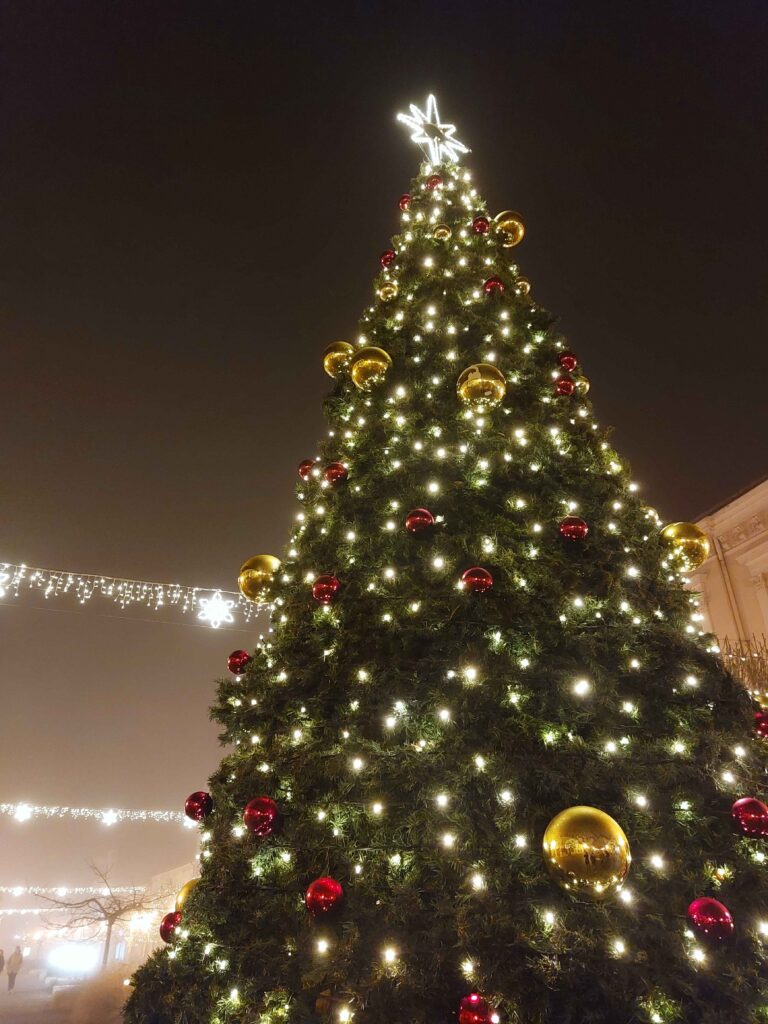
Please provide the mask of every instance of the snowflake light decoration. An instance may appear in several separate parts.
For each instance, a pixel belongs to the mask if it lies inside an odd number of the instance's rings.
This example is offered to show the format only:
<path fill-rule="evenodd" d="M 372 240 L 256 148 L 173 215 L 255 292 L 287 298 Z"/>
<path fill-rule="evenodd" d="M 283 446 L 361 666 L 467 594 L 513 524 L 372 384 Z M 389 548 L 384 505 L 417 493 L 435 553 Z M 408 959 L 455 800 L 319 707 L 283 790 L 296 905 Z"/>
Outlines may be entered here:
<path fill-rule="evenodd" d="M 232 600 L 223 598 L 221 592 L 216 590 L 210 598 L 199 598 L 200 611 L 197 616 L 198 620 L 208 623 L 212 628 L 217 629 L 223 624 L 229 624 L 235 622 L 231 610 L 236 602 Z"/>
<path fill-rule="evenodd" d="M 460 154 L 471 152 L 466 146 L 454 137 L 456 129 L 453 124 L 443 123 L 440 120 L 435 96 L 431 94 L 427 97 L 426 112 L 421 111 L 414 103 L 410 105 L 411 115 L 399 113 L 396 118 L 412 129 L 411 139 L 420 146 L 432 164 L 439 164 L 445 159 L 456 162 Z"/>

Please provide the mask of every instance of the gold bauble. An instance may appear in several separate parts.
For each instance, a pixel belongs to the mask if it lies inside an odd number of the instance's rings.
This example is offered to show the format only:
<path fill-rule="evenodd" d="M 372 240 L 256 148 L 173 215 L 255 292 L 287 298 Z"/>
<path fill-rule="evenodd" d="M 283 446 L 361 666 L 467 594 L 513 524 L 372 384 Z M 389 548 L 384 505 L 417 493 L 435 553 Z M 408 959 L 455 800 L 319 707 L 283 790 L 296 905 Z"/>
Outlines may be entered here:
<path fill-rule="evenodd" d="M 706 533 L 695 524 L 687 522 L 670 523 L 662 529 L 660 535 L 664 541 L 680 559 L 686 572 L 696 570 L 706 560 L 710 552 L 710 543 Z"/>
<path fill-rule="evenodd" d="M 531 283 L 529 279 L 521 276 L 516 279 L 514 285 L 515 293 L 521 296 L 527 296 L 531 290 Z"/>
<path fill-rule="evenodd" d="M 452 236 L 451 228 L 446 223 L 442 223 L 435 226 L 433 230 L 433 236 L 436 240 L 443 241 L 447 240 Z"/>
<path fill-rule="evenodd" d="M 399 289 L 397 283 L 393 281 L 385 281 L 378 289 L 378 296 L 383 301 L 388 301 L 396 297 Z"/>
<path fill-rule="evenodd" d="M 383 380 L 392 364 L 392 359 L 386 351 L 378 347 L 369 346 L 359 350 L 353 359 L 349 369 L 353 382 L 360 390 L 367 391 Z"/>
<path fill-rule="evenodd" d="M 588 378 L 582 376 L 574 379 L 574 381 L 577 393 L 583 396 L 587 395 L 590 389 L 590 382 Z"/>
<path fill-rule="evenodd" d="M 323 366 L 326 373 L 334 379 L 341 375 L 341 373 L 347 369 L 354 354 L 354 348 L 350 343 L 342 341 L 338 341 L 329 345 L 325 350 L 323 357 Z"/>
<path fill-rule="evenodd" d="M 559 813 L 548 825 L 543 838 L 543 853 L 550 872 L 565 890 L 597 900 L 604 899 L 621 887 L 628 873 L 631 861 L 631 854 L 627 837 L 618 823 L 602 810 L 588 806 L 574 806 Z"/>
<path fill-rule="evenodd" d="M 460 375 L 457 382 L 457 394 L 462 402 L 477 409 L 491 408 L 497 405 L 503 400 L 507 388 L 506 380 L 502 372 L 495 365 L 484 363 L 478 363 L 467 367 Z"/>
<path fill-rule="evenodd" d="M 525 233 L 525 227 L 520 214 L 514 211 L 508 210 L 500 213 L 494 218 L 494 226 L 495 230 L 501 237 L 501 242 L 504 247 L 514 247 L 522 241 Z"/>
<path fill-rule="evenodd" d="M 238 586 L 242 595 L 248 599 L 255 602 L 266 601 L 269 596 L 274 577 L 279 568 L 281 563 L 279 559 L 272 555 L 256 555 L 244 562 L 241 567 L 238 579 Z"/>
<path fill-rule="evenodd" d="M 179 891 L 176 898 L 175 908 L 178 912 L 182 910 L 188 898 L 197 886 L 200 880 L 199 878 L 194 878 L 185 883 Z"/>

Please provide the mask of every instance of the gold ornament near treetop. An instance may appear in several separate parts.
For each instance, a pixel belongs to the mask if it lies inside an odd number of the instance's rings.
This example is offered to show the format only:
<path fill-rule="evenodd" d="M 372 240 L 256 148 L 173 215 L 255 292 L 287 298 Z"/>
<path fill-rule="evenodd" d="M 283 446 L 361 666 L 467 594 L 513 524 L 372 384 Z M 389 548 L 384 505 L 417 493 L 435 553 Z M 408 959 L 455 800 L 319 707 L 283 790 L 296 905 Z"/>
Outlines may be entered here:
<path fill-rule="evenodd" d="M 398 295 L 398 286 L 396 282 L 392 281 L 385 281 L 378 289 L 378 296 L 383 301 L 389 301 Z"/>
<path fill-rule="evenodd" d="M 581 376 L 574 379 L 574 381 L 577 393 L 583 396 L 587 395 L 590 389 L 590 383 L 589 379 L 583 376 Z"/>
<path fill-rule="evenodd" d="M 241 567 L 238 579 L 238 586 L 242 595 L 248 599 L 255 602 L 266 601 L 270 594 L 275 575 L 281 564 L 280 560 L 272 555 L 257 555 L 248 559 Z"/>
<path fill-rule="evenodd" d="M 443 241 L 450 239 L 452 232 L 450 226 L 444 223 L 437 224 L 432 232 L 433 236 L 436 240 Z"/>
<path fill-rule="evenodd" d="M 199 882 L 199 878 L 194 878 L 184 884 L 177 894 L 175 908 L 178 912 L 182 910 L 188 898 L 197 886 Z"/>
<path fill-rule="evenodd" d="M 514 211 L 508 210 L 500 213 L 494 218 L 494 228 L 496 232 L 501 238 L 501 242 L 504 247 L 514 247 L 522 241 L 525 233 L 525 227 L 520 214 Z"/>
<path fill-rule="evenodd" d="M 367 391 L 383 381 L 392 363 L 392 359 L 386 351 L 378 347 L 369 346 L 359 350 L 352 360 L 350 367 L 350 374 L 354 383 L 360 390 Z"/>
<path fill-rule="evenodd" d="M 660 534 L 663 540 L 682 563 L 685 571 L 692 571 L 699 567 L 710 554 L 710 542 L 705 532 L 695 524 L 687 522 L 670 523 L 662 529 Z"/>
<path fill-rule="evenodd" d="M 631 854 L 627 837 L 618 823 L 602 810 L 588 806 L 574 806 L 559 813 L 548 825 L 543 838 L 543 853 L 550 872 L 563 888 L 572 893 L 600 900 L 612 895 L 621 887 L 628 873 L 631 861 Z"/>
<path fill-rule="evenodd" d="M 477 409 L 491 408 L 499 404 L 504 398 L 507 386 L 506 379 L 503 374 L 496 366 L 486 363 L 478 363 L 467 367 L 460 375 L 457 382 L 457 394 L 462 402 Z"/>
<path fill-rule="evenodd" d="M 325 350 L 323 357 L 323 367 L 325 371 L 330 377 L 335 379 L 341 375 L 348 367 L 354 354 L 354 346 L 347 342 L 341 341 L 337 341 L 329 345 Z"/>
<path fill-rule="evenodd" d="M 518 277 L 514 283 L 514 289 L 516 293 L 521 296 L 527 296 L 530 292 L 532 286 L 530 280 L 525 277 Z"/>

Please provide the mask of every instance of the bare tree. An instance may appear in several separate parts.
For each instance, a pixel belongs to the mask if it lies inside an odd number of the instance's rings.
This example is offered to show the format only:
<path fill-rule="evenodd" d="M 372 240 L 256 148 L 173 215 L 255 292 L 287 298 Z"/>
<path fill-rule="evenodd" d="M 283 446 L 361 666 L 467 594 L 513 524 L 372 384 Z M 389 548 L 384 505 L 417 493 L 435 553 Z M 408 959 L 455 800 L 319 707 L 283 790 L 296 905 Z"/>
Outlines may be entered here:
<path fill-rule="evenodd" d="M 57 910 L 66 910 L 72 912 L 67 926 L 73 929 L 92 929 L 95 936 L 104 926 L 105 936 L 101 967 L 103 971 L 108 963 L 113 930 L 116 924 L 126 920 L 134 913 L 145 913 L 156 909 L 166 901 L 171 892 L 149 892 L 139 887 L 123 887 L 117 888 L 110 883 L 110 868 L 102 869 L 91 863 L 92 871 L 101 884 L 98 893 L 79 899 L 57 898 L 40 893 L 34 894 Z"/>

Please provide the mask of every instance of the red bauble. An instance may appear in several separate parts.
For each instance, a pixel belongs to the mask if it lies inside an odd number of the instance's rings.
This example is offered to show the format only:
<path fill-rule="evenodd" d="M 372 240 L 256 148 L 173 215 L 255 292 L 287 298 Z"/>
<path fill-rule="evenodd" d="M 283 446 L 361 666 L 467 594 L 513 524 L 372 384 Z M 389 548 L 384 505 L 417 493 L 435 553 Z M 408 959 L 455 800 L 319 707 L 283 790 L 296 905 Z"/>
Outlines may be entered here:
<path fill-rule="evenodd" d="M 502 280 L 497 276 L 492 276 L 483 283 L 483 290 L 486 295 L 500 295 L 504 292 L 505 286 Z"/>
<path fill-rule="evenodd" d="M 334 598 L 340 587 L 340 581 L 335 575 L 329 574 L 324 574 L 317 577 L 314 582 L 312 588 L 312 596 L 319 602 L 325 604 L 329 604 Z"/>
<path fill-rule="evenodd" d="M 395 251 L 391 249 L 387 249 L 382 252 L 379 259 L 380 264 L 382 268 L 389 267 L 396 257 Z"/>
<path fill-rule="evenodd" d="M 439 187 L 443 184 L 443 180 L 438 174 L 433 174 L 427 179 L 426 186 L 428 190 L 433 190 Z"/>
<path fill-rule="evenodd" d="M 324 471 L 325 480 L 329 483 L 335 485 L 346 481 L 348 476 L 348 470 L 341 462 L 333 462 L 326 467 Z"/>
<path fill-rule="evenodd" d="M 490 223 L 489 219 L 483 216 L 478 216 L 473 219 L 471 227 L 474 233 L 479 234 L 487 234 L 490 228 Z"/>
<path fill-rule="evenodd" d="M 202 791 L 196 791 L 189 796 L 185 802 L 185 814 L 191 819 L 198 822 L 203 820 L 213 811 L 213 800 L 209 793 Z"/>
<path fill-rule="evenodd" d="M 557 378 L 555 382 L 555 394 L 558 396 L 573 396 L 575 389 L 575 382 L 571 377 L 563 375 Z"/>
<path fill-rule="evenodd" d="M 558 358 L 558 363 L 560 367 L 570 373 L 575 370 L 578 364 L 578 360 L 576 356 L 573 352 L 567 351 L 560 354 Z"/>
<path fill-rule="evenodd" d="M 405 526 L 408 531 L 415 535 L 422 534 L 430 530 L 435 524 L 435 520 L 433 515 L 428 509 L 422 508 L 418 508 L 410 511 L 407 515 L 405 521 Z"/>
<path fill-rule="evenodd" d="M 744 835 L 754 838 L 768 838 L 768 806 L 760 800 L 750 797 L 738 799 L 732 806 L 731 813 L 733 821 Z"/>
<path fill-rule="evenodd" d="M 251 660 L 251 656 L 246 650 L 235 650 L 228 656 L 227 663 L 228 670 L 234 674 L 239 675 L 243 674 L 248 664 Z"/>
<path fill-rule="evenodd" d="M 338 908 L 344 898 L 344 892 L 340 883 L 335 879 L 329 876 L 324 876 L 313 881 L 306 890 L 305 901 L 307 909 L 313 917 L 324 915 Z"/>
<path fill-rule="evenodd" d="M 182 919 L 182 913 L 179 911 L 174 911 L 165 915 L 160 923 L 159 930 L 160 935 L 163 941 L 170 944 L 174 939 L 178 928 Z"/>
<path fill-rule="evenodd" d="M 264 795 L 250 800 L 243 811 L 243 820 L 246 827 L 251 833 L 259 837 L 266 837 L 272 834 L 275 828 L 279 814 L 279 808 L 274 800 Z"/>
<path fill-rule="evenodd" d="M 754 730 L 757 737 L 761 739 L 768 739 L 768 711 L 762 710 L 755 714 L 754 719 Z"/>
<path fill-rule="evenodd" d="M 587 537 L 589 530 L 588 524 L 582 519 L 576 516 L 568 516 L 560 521 L 558 528 L 560 535 L 564 538 L 570 541 L 582 541 Z"/>
<path fill-rule="evenodd" d="M 481 594 L 490 590 L 493 585 L 493 577 L 489 571 L 481 567 L 473 567 L 468 569 L 462 574 L 461 581 L 465 589 L 472 593 Z"/>
<path fill-rule="evenodd" d="M 460 1003 L 458 1015 L 458 1020 L 459 1024 L 490 1024 L 493 1011 L 485 998 L 477 993 L 472 993 L 462 998 Z"/>
<path fill-rule="evenodd" d="M 400 196 L 399 202 L 399 207 L 401 211 L 406 211 L 410 206 L 412 199 L 411 194 L 405 193 Z"/>
<path fill-rule="evenodd" d="M 315 464 L 314 460 L 310 459 L 306 459 L 301 462 L 298 467 L 298 473 L 301 479 L 305 481 L 310 477 Z"/>
<path fill-rule="evenodd" d="M 696 899 L 689 905 L 687 913 L 689 921 L 703 937 L 718 942 L 730 938 L 734 931 L 734 923 L 730 912 L 723 904 L 716 900 L 708 897 L 701 897 Z"/>

